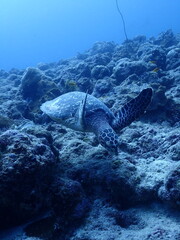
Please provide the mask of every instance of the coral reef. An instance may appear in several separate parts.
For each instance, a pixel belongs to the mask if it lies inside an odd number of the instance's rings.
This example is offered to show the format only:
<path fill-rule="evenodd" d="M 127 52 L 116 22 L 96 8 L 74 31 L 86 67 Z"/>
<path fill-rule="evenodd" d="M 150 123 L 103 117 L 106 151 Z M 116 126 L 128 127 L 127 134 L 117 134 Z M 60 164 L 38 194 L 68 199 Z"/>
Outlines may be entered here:
<path fill-rule="evenodd" d="M 22 223 L 22 221 L 29 219 L 41 212 L 41 211 L 48 203 L 48 198 L 45 198 L 43 194 L 48 195 L 48 190 L 47 186 L 51 183 L 54 170 L 54 166 L 56 162 L 56 157 L 51 148 L 51 147 L 46 138 L 38 138 L 32 135 L 14 130 L 9 130 L 0 135 L 0 193 L 1 197 L 0 202 L 0 217 L 1 227 Z"/>
<path fill-rule="evenodd" d="M 37 67 L 24 70 L 13 69 L 8 72 L 0 70 L 1 83 L 0 88 L 0 197 L 0 239 L 7 240 L 108 240 L 142 239 L 147 240 L 176 240 L 180 239 L 179 223 L 180 195 L 180 137 L 179 133 L 180 119 L 180 48 L 179 37 L 169 30 L 156 37 L 148 39 L 144 36 L 139 36 L 120 45 L 112 42 L 99 42 L 86 52 L 77 54 L 74 58 L 53 63 L 40 63 Z M 145 87 L 153 87 L 153 99 L 144 116 L 119 132 L 119 156 L 112 155 L 98 144 L 96 137 L 92 133 L 77 132 L 60 125 L 42 114 L 39 107 L 42 103 L 70 91 L 82 91 L 94 95 L 106 104 L 113 111 L 120 109 L 122 105 L 138 94 Z M 4 230 L 21 224 L 18 230 Z"/>

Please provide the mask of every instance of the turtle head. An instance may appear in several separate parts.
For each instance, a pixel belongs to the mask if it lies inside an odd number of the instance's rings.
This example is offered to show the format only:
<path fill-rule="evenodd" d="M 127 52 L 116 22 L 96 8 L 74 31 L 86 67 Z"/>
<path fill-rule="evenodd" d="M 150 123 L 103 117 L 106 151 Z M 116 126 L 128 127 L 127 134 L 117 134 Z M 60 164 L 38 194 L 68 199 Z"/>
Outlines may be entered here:
<path fill-rule="evenodd" d="M 86 128 L 88 131 L 93 132 L 95 133 L 97 137 L 99 142 L 102 146 L 108 150 L 108 152 L 118 155 L 118 148 L 119 144 L 118 141 L 118 137 L 113 129 L 109 123 L 109 118 L 104 110 L 99 109 L 94 112 L 90 112 L 90 115 L 86 114 L 85 118 Z"/>
<path fill-rule="evenodd" d="M 118 153 L 118 137 L 115 132 L 114 132 L 112 128 L 106 128 L 104 129 L 100 131 L 99 130 L 98 136 L 98 140 L 100 144 L 108 150 L 108 152 L 109 152 L 113 153 L 117 155 Z"/>

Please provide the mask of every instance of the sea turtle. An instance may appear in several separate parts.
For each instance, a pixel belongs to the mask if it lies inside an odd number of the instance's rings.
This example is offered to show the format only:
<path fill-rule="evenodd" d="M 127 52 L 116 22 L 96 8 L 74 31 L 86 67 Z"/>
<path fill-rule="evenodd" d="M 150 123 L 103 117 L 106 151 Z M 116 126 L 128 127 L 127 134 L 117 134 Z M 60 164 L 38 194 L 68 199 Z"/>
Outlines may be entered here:
<path fill-rule="evenodd" d="M 117 153 L 118 147 L 118 137 L 117 133 L 123 128 L 127 126 L 144 113 L 151 100 L 152 95 L 152 91 L 151 87 L 146 89 L 142 90 L 138 96 L 127 103 L 119 110 L 117 112 L 113 113 L 105 104 L 95 97 L 86 93 L 77 91 L 69 92 L 58 97 L 50 101 L 45 102 L 41 106 L 41 110 L 54 120 L 68 127 L 77 131 L 90 132 L 94 132 L 97 136 L 99 143 L 109 151 Z"/>

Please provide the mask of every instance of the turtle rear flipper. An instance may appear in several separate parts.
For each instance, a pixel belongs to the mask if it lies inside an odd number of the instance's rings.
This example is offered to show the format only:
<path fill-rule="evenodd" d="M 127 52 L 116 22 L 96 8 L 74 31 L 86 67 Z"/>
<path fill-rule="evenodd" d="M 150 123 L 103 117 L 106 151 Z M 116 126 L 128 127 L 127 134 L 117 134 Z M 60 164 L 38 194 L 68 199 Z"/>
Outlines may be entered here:
<path fill-rule="evenodd" d="M 115 118 L 112 124 L 112 126 L 115 131 L 119 131 L 130 124 L 144 113 L 146 109 L 151 101 L 152 95 L 152 90 L 151 88 L 147 88 L 147 89 L 142 90 L 140 94 L 138 96 L 127 103 L 118 111 L 115 114 Z"/>

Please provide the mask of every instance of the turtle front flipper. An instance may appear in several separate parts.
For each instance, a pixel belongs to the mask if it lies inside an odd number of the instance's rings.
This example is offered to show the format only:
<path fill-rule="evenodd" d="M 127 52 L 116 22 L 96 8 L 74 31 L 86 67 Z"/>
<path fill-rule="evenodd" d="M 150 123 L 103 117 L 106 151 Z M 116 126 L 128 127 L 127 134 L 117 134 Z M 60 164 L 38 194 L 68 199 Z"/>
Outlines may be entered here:
<path fill-rule="evenodd" d="M 115 118 L 112 124 L 112 126 L 115 131 L 119 131 L 123 128 L 127 126 L 142 115 L 145 111 L 151 101 L 152 95 L 152 90 L 151 88 L 147 88 L 147 89 L 142 90 L 140 94 L 138 96 L 127 103 L 116 113 L 115 114 Z"/>

